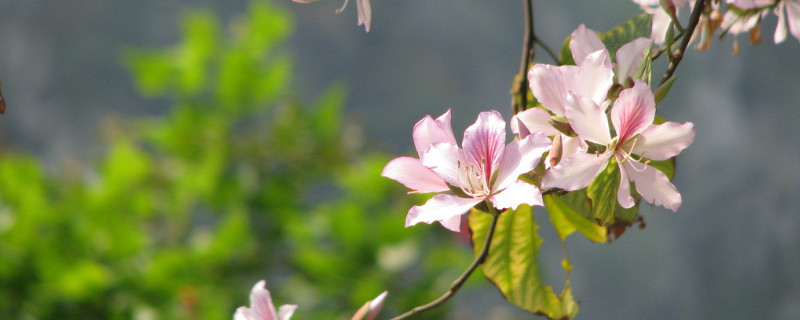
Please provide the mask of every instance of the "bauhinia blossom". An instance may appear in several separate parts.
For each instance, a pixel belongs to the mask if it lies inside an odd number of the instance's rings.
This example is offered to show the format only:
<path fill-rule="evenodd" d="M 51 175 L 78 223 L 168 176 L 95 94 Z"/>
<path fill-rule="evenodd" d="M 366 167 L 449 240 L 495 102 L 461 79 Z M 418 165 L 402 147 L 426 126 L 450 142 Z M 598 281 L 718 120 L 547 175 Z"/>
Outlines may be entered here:
<path fill-rule="evenodd" d="M 383 303 L 388 292 L 384 291 L 375 298 L 369 301 L 362 306 L 350 320 L 373 320 L 377 315 L 382 307 Z"/>
<path fill-rule="evenodd" d="M 675 156 L 692 143 L 695 135 L 692 122 L 681 124 L 670 122 L 654 125 L 655 111 L 655 103 L 653 95 L 646 83 L 637 80 L 633 88 L 623 90 L 615 102 L 610 112 L 611 123 L 617 136 L 612 138 L 604 105 L 599 105 L 584 97 L 568 94 L 566 98 L 567 102 L 566 115 L 571 126 L 582 139 L 605 147 L 605 151 L 599 154 L 585 153 L 578 153 L 564 159 L 544 174 L 542 187 L 555 187 L 571 191 L 587 187 L 601 171 L 605 169 L 612 157 L 616 160 L 620 174 L 620 183 L 616 199 L 622 207 L 629 208 L 636 204 L 630 194 L 630 182 L 634 182 L 636 189 L 646 201 L 676 211 L 681 205 L 681 195 L 664 173 L 648 164 L 650 160 L 665 160 Z"/>
<path fill-rule="evenodd" d="M 778 21 L 774 36 L 774 42 L 777 44 L 785 41 L 787 34 L 787 26 L 790 33 L 800 41 L 800 0 L 727 0 L 726 2 L 740 10 L 728 10 L 725 15 L 721 27 L 728 32 L 735 35 L 739 33 L 756 29 L 765 15 L 771 10 L 778 16 Z"/>
<path fill-rule="evenodd" d="M 420 155 L 422 167 L 401 157 L 391 161 L 384 169 L 382 175 L 394 179 L 419 192 L 440 192 L 440 186 L 432 182 L 427 170 L 432 171 L 454 190 L 454 194 L 437 194 L 423 205 L 411 207 L 406 218 L 406 228 L 421 222 L 430 223 L 437 221 L 450 231 L 460 231 L 461 215 L 482 202 L 489 201 L 493 207 L 500 209 L 517 208 L 520 204 L 543 205 L 540 190 L 535 186 L 518 179 L 520 175 L 534 169 L 543 154 L 551 145 L 550 140 L 540 134 L 533 134 L 505 145 L 506 136 L 505 123 L 498 111 L 489 111 L 480 113 L 475 123 L 465 130 L 461 148 L 443 134 L 443 130 L 429 130 L 427 135 L 416 135 L 419 124 L 415 127 L 414 141 L 416 146 L 425 145 L 432 141 L 427 151 Z"/>
<path fill-rule="evenodd" d="M 369 32 L 370 28 L 371 20 L 371 7 L 370 0 L 356 0 L 358 20 L 358 26 L 364 25 L 366 32 Z M 348 0 L 345 0 L 343 6 L 336 11 L 337 14 L 343 11 L 346 7 L 348 3 Z M 313 3 L 319 0 L 292 0 L 301 3 Z"/>
<path fill-rule="evenodd" d="M 265 281 L 261 280 L 255 284 L 251 291 L 250 298 L 250 308 L 246 307 L 239 307 L 234 314 L 234 320 L 288 320 L 293 314 L 298 305 L 283 305 L 276 311 L 271 298 L 270 292 L 265 289 Z"/>
<path fill-rule="evenodd" d="M 404 157 L 399 157 L 392 160 L 385 166 L 382 175 L 397 181 L 403 184 L 415 193 L 420 193 L 441 192 L 449 190 L 449 187 L 444 180 L 440 177 L 432 170 L 424 166 L 422 160 L 425 154 L 433 144 L 446 142 L 448 143 L 457 144 L 451 127 L 451 118 L 450 109 L 434 120 L 429 114 L 415 124 L 412 135 L 416 150 L 420 158 Z"/>
<path fill-rule="evenodd" d="M 686 6 L 688 0 L 632 0 L 636 3 L 639 4 L 644 11 L 652 16 L 652 21 L 651 38 L 655 43 L 662 44 L 666 43 L 666 36 L 671 23 L 673 22 L 673 17 L 677 17 L 678 9 Z"/>
<path fill-rule="evenodd" d="M 566 98 L 568 93 L 590 99 L 596 104 L 600 105 L 606 103 L 609 90 L 615 82 L 625 86 L 631 86 L 636 76 L 635 73 L 652 44 L 651 40 L 644 38 L 637 38 L 619 48 L 616 53 L 616 63 L 612 64 L 607 50 L 595 32 L 581 25 L 572 33 L 569 46 L 577 66 L 557 66 L 538 64 L 532 67 L 528 74 L 529 84 L 534 95 L 544 108 L 551 111 L 555 116 L 565 117 Z M 532 108 L 519 113 L 512 118 L 511 129 L 523 138 L 531 132 L 539 132 L 547 136 L 559 136 L 554 142 L 554 149 L 548 155 L 547 165 L 556 163 L 562 158 L 587 149 L 587 145 L 581 139 L 565 135 L 551 125 L 553 120 L 548 111 L 538 108 Z"/>

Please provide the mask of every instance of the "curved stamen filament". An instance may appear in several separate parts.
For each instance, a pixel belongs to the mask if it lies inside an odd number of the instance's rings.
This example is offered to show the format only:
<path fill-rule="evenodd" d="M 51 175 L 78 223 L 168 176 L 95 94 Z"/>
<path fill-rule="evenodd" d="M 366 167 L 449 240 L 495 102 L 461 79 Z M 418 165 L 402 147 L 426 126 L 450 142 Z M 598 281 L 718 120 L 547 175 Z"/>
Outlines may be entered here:
<path fill-rule="evenodd" d="M 620 152 L 625 156 L 619 163 L 623 163 L 630 159 L 632 159 L 631 167 L 638 172 L 643 172 L 646 168 L 646 167 L 650 160 L 647 160 L 642 163 L 643 157 L 639 156 L 638 157 L 632 153 L 638 140 L 639 139 L 634 139 L 628 152 L 621 148 L 618 148 L 619 152 Z M 642 168 L 638 169 L 633 163 L 638 163 L 643 164 Z"/>
<path fill-rule="evenodd" d="M 488 185 L 486 179 L 480 174 L 485 170 L 482 167 L 478 168 L 472 165 L 465 164 L 462 166 L 462 161 L 457 161 L 457 181 L 461 190 L 466 194 L 473 197 L 486 195 L 489 194 Z"/>

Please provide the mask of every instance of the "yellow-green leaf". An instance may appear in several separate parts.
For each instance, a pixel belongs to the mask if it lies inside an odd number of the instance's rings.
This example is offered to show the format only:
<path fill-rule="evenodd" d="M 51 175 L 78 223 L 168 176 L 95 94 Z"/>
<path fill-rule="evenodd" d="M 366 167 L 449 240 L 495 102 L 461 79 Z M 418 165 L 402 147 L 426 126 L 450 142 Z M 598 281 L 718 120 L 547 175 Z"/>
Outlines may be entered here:
<path fill-rule="evenodd" d="M 544 285 L 539 271 L 538 260 L 539 248 L 543 241 L 539 236 L 537 232 L 538 227 L 534 221 L 532 209 L 528 206 L 524 205 L 515 210 L 507 210 L 500 215 L 491 245 L 488 256 L 482 266 L 483 271 L 487 278 L 495 284 L 507 300 L 516 306 L 532 313 L 544 315 L 552 319 L 572 318 L 577 311 L 578 305 L 568 296 L 563 296 L 569 299 L 562 299 L 554 293 L 552 287 Z M 492 219 L 492 215 L 472 209 L 469 216 L 469 222 L 472 233 L 472 239 L 476 256 L 481 250 Z M 565 293 L 570 292 L 567 286 Z"/>
<path fill-rule="evenodd" d="M 611 158 L 605 169 L 600 172 L 595 178 L 593 182 L 587 187 L 587 194 L 592 204 L 592 210 L 594 218 L 598 220 L 601 224 L 606 225 L 614 221 L 614 213 L 617 203 L 617 192 L 620 182 L 620 178 L 619 169 L 615 160 Z"/>
<path fill-rule="evenodd" d="M 587 196 L 585 190 L 574 191 L 562 196 L 548 195 L 543 198 L 550 219 L 558 234 L 562 241 L 566 239 L 571 233 L 577 230 L 590 240 L 597 242 L 607 242 L 607 231 L 606 227 L 598 225 L 595 221 L 587 218 L 592 216 L 591 207 Z"/>

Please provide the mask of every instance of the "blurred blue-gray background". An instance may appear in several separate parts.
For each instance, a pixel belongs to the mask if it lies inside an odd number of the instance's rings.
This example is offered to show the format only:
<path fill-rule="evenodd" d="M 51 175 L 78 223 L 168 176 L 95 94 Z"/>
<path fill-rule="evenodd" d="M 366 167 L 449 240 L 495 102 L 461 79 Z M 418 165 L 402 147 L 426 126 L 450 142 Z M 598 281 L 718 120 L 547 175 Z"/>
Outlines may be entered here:
<path fill-rule="evenodd" d="M 618 241 L 600 245 L 576 236 L 568 239 L 574 296 L 581 302 L 581 319 L 800 319 L 800 157 L 800 41 L 791 37 L 778 46 L 771 41 L 777 18 L 770 14 L 762 27 L 764 43 L 750 47 L 746 36 L 740 38 L 740 56 L 731 56 L 732 38 L 716 41 L 706 53 L 689 50 L 677 72 L 678 80 L 658 109 L 669 121 L 694 121 L 698 139 L 679 158 L 675 183 L 684 197 L 679 213 L 646 206 L 642 209 L 647 228 L 629 231 Z M 411 126 L 425 114 L 437 115 L 452 107 L 456 136 L 484 109 L 496 109 L 509 117 L 511 79 L 519 68 L 523 18 L 521 1 L 434 0 L 372 1 L 373 21 L 370 33 L 357 26 L 354 2 L 340 15 L 333 12 L 342 4 L 333 0 L 304 5 L 285 0 L 279 4 L 289 9 L 296 19 L 290 45 L 295 64 L 293 90 L 315 100 L 333 80 L 345 83 L 350 93 L 345 109 L 348 119 L 362 125 L 368 148 L 400 155 L 412 151 Z M 160 47 L 174 43 L 180 36 L 178 17 L 189 8 L 211 8 L 227 20 L 247 9 L 246 1 L 121 1 L 78 0 L 74 1 L 0 1 L 0 79 L 9 110 L 0 119 L 0 141 L 4 148 L 36 154 L 55 167 L 65 161 L 81 161 L 95 157 L 102 118 L 166 114 L 167 101 L 141 98 L 129 73 L 121 66 L 122 55 L 129 47 Z M 556 48 L 580 22 L 597 31 L 607 30 L 641 11 L 632 1 L 535 1 L 536 35 Z M 502 299 L 496 289 L 468 291 L 456 297 L 453 319 L 513 319 L 526 317 Z M 553 232 L 544 225 L 544 262 L 552 283 L 561 283 L 561 249 Z M 539 50 L 537 61 L 552 62 Z"/>

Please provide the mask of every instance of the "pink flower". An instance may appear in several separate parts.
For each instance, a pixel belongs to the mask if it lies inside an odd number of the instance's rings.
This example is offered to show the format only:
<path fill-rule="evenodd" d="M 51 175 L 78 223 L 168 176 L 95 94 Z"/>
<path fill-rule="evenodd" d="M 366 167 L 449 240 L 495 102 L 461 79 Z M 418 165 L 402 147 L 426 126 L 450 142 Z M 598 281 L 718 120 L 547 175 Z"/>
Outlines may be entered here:
<path fill-rule="evenodd" d="M 564 117 L 567 93 L 588 98 L 598 105 L 606 103 L 608 92 L 617 78 L 616 83 L 633 83 L 632 77 L 644 58 L 645 52 L 650 48 L 652 41 L 645 38 L 638 38 L 622 46 L 616 53 L 616 64 L 612 64 L 607 50 L 595 32 L 581 25 L 572 33 L 569 47 L 578 66 L 555 66 L 538 64 L 531 68 L 528 74 L 531 90 L 542 106 L 558 116 Z M 564 135 L 552 126 L 552 117 L 544 109 L 532 108 L 519 113 L 512 118 L 511 127 L 513 132 L 518 133 L 522 139 L 530 133 L 541 133 L 547 136 L 560 135 L 558 143 L 554 143 L 554 147 L 558 147 L 558 153 L 550 152 L 546 165 L 557 162 L 562 158 L 586 149 L 587 145 L 581 139 Z"/>
<path fill-rule="evenodd" d="M 369 301 L 363 306 L 357 312 L 350 320 L 373 320 L 377 315 L 382 307 L 385 298 L 388 293 L 386 290 L 375 298 Z"/>
<path fill-rule="evenodd" d="M 621 176 L 617 199 L 622 207 L 629 208 L 635 204 L 630 194 L 630 182 L 634 182 L 636 189 L 646 201 L 676 211 L 680 206 L 682 197 L 663 172 L 647 164 L 649 160 L 665 160 L 675 156 L 692 143 L 695 135 L 692 122 L 681 124 L 669 122 L 654 126 L 655 110 L 654 97 L 648 86 L 643 81 L 637 81 L 634 87 L 621 92 L 610 113 L 611 122 L 617 135 L 612 139 L 604 106 L 596 104 L 592 100 L 570 94 L 566 96 L 567 104 L 566 115 L 572 127 L 582 139 L 606 147 L 602 154 L 578 153 L 564 159 L 544 174 L 542 187 L 556 187 L 571 191 L 587 187 L 605 167 L 613 156 L 616 160 Z"/>
<path fill-rule="evenodd" d="M 387 164 L 382 172 L 382 176 L 392 179 L 401 183 L 416 193 L 442 192 L 450 189 L 443 179 L 438 176 L 434 171 L 424 166 L 421 160 L 424 155 L 433 144 L 446 142 L 448 143 L 457 144 L 451 127 L 451 118 L 450 109 L 435 120 L 429 114 L 415 124 L 412 135 L 416 149 L 420 159 L 408 157 L 399 157 L 394 159 Z"/>
<path fill-rule="evenodd" d="M 788 24 L 788 28 L 792 35 L 800 41 L 800 0 L 784 0 L 779 2 L 775 12 L 779 18 L 774 37 L 774 41 L 777 45 L 785 40 L 787 33 L 786 25 Z"/>
<path fill-rule="evenodd" d="M 632 0 L 636 3 L 639 4 L 644 11 L 652 16 L 651 39 L 658 44 L 664 44 L 666 41 L 666 35 L 673 17 L 677 17 L 678 9 L 685 7 L 688 1 L 686 0 Z M 692 0 L 690 4 L 694 5 L 694 0 Z"/>
<path fill-rule="evenodd" d="M 371 19 L 371 7 L 370 0 L 356 0 L 358 20 L 358 26 L 364 25 L 367 33 L 370 29 Z M 346 7 L 348 3 L 348 0 L 345 0 L 341 8 L 337 9 L 336 12 L 337 14 L 343 11 Z M 305 3 L 312 3 L 320 0 L 293 0 L 294 2 Z"/>
<path fill-rule="evenodd" d="M 239 307 L 234 314 L 234 320 L 288 320 L 293 314 L 297 306 L 295 305 L 284 305 L 280 307 L 277 313 L 273 304 L 270 293 L 269 291 L 265 289 L 265 281 L 261 280 L 253 287 L 250 296 L 250 302 L 251 308 L 243 307 Z"/>
<path fill-rule="evenodd" d="M 458 194 L 439 194 L 427 201 L 424 205 L 411 207 L 406 218 L 406 227 L 422 222 L 429 223 L 437 221 L 449 230 L 460 232 L 460 216 L 476 205 L 484 201 L 489 201 L 495 207 L 500 209 L 515 208 L 521 204 L 542 205 L 541 193 L 537 187 L 517 179 L 521 174 L 531 171 L 538 163 L 542 155 L 550 146 L 550 140 L 540 134 L 534 134 L 506 145 L 505 122 L 497 111 L 480 112 L 476 122 L 465 130 L 461 149 L 453 141 L 441 141 L 444 137 L 438 129 L 429 131 L 432 136 L 414 134 L 415 145 L 425 145 L 432 141 L 440 141 L 430 144 L 428 150 L 421 156 L 422 168 L 407 160 L 397 161 L 403 157 L 391 161 L 384 170 L 383 175 L 398 181 L 421 192 L 440 192 L 441 186 L 433 186 L 427 170 L 431 170 Z M 399 172 L 405 173 L 400 177 Z"/>

